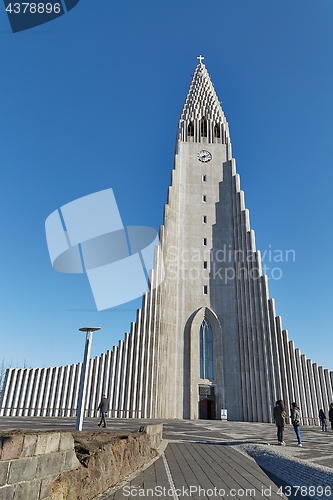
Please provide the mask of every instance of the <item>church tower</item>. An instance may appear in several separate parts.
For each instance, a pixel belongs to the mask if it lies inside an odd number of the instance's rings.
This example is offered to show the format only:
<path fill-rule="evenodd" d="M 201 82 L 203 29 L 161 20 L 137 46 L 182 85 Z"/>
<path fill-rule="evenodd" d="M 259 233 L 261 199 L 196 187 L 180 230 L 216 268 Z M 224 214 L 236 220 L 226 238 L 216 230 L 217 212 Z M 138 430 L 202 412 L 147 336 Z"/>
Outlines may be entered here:
<path fill-rule="evenodd" d="M 175 162 L 161 237 L 166 276 L 161 286 L 162 302 L 159 343 L 159 381 L 157 390 L 161 395 L 157 414 L 170 418 L 217 418 L 216 409 L 227 408 L 230 419 L 241 420 L 267 420 L 272 399 L 282 392 L 278 383 L 279 361 L 273 353 L 272 337 L 276 332 L 274 316 L 270 324 L 267 281 L 261 274 L 260 256 L 255 247 L 254 233 L 250 229 L 248 212 L 245 208 L 244 199 L 232 154 L 228 124 L 201 56 L 192 79 L 179 122 L 176 143 Z"/>
<path fill-rule="evenodd" d="M 158 324 L 157 350 L 158 358 L 155 391 L 157 395 L 156 417 L 173 418 L 220 418 L 220 409 L 227 409 L 229 420 L 272 422 L 272 409 L 276 399 L 283 399 L 288 408 L 294 400 L 300 403 L 303 414 L 311 417 L 303 423 L 313 423 L 321 403 L 327 408 L 332 399 L 333 373 L 307 359 L 288 339 L 288 332 L 282 329 L 282 318 L 276 316 L 274 300 L 269 298 L 268 279 L 262 272 L 260 252 L 256 249 L 254 233 L 251 229 L 249 216 L 232 152 L 228 124 L 201 56 L 192 79 L 179 122 L 176 142 L 175 163 L 161 233 L 161 245 L 165 268 L 165 278 L 159 290 L 161 308 L 157 310 Z"/>
<path fill-rule="evenodd" d="M 205 66 L 200 55 L 180 117 L 177 133 L 174 166 L 160 233 L 160 244 L 156 249 L 154 267 L 150 272 L 150 289 L 144 296 L 136 320 L 116 347 L 89 361 L 86 416 L 94 417 L 102 394 L 107 394 L 110 400 L 110 416 L 119 418 L 216 419 L 221 418 L 221 409 L 226 409 L 230 420 L 271 422 L 274 402 L 283 398 L 287 408 L 296 400 L 304 416 L 303 424 L 315 424 L 319 408 L 327 408 L 333 399 L 333 373 L 311 361 L 294 346 L 275 311 L 274 300 L 269 298 L 267 276 L 262 274 L 260 252 L 256 250 L 254 233 L 250 227 L 249 217 L 232 153 L 228 124 Z M 76 412 L 81 363 L 75 365 L 37 369 L 7 369 L 0 410 L 0 415 L 59 416 L 74 416 Z"/>

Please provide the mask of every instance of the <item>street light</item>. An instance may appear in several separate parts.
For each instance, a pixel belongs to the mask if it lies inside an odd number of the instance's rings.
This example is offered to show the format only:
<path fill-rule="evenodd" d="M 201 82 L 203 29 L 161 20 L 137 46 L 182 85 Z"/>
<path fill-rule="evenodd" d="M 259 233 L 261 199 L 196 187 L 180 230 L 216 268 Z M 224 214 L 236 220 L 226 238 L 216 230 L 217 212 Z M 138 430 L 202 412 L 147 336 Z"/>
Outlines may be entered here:
<path fill-rule="evenodd" d="M 86 332 L 86 340 L 84 353 L 84 357 L 81 374 L 79 391 L 77 412 L 76 425 L 76 430 L 82 431 L 82 426 L 84 414 L 86 395 L 87 368 L 88 361 L 90 358 L 91 345 L 92 341 L 92 336 L 93 332 L 102 329 L 99 327 L 84 327 L 78 329 L 81 331 Z"/>

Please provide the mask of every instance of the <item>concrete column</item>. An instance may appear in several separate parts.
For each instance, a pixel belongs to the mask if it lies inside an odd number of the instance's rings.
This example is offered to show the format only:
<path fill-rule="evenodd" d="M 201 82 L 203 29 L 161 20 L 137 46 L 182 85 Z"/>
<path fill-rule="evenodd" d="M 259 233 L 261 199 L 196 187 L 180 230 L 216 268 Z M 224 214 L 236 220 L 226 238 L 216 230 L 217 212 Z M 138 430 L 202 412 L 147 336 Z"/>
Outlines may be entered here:
<path fill-rule="evenodd" d="M 64 370 L 62 386 L 61 393 L 61 397 L 59 401 L 59 405 L 60 409 L 59 411 L 59 415 L 63 417 L 66 416 L 66 402 L 69 385 L 70 365 L 66 365 L 65 367 L 64 365 Z"/>
<path fill-rule="evenodd" d="M 297 369 L 295 354 L 295 350 L 294 343 L 293 341 L 289 341 L 289 354 L 291 366 L 292 376 L 293 380 L 294 392 L 293 399 L 301 406 L 301 402 L 300 397 L 300 387 Z M 304 410 L 302 407 L 300 409 L 303 415 Z"/>
<path fill-rule="evenodd" d="M 327 393 L 328 405 L 333 401 L 332 385 L 330 380 L 329 371 L 330 370 L 324 369 L 324 375 L 325 385 Z M 329 409 L 329 406 L 328 407 Z"/>
<path fill-rule="evenodd" d="M 261 294 L 262 311 L 263 315 L 263 322 L 266 334 L 265 336 L 266 344 L 266 350 L 267 356 L 266 360 L 267 364 L 268 378 L 267 383 L 269 387 L 269 393 L 271 405 L 267 407 L 269 407 L 269 421 L 273 422 L 273 409 L 275 401 L 276 401 L 277 389 L 274 366 L 273 345 L 271 331 L 270 311 L 268 299 L 269 295 L 268 290 L 268 279 L 266 275 L 263 275 L 260 280 Z"/>
<path fill-rule="evenodd" d="M 55 389 L 54 410 L 54 416 L 59 416 L 60 411 L 59 413 L 61 394 L 62 386 L 63 384 L 64 366 L 60 366 L 57 374 L 57 378 L 55 381 Z"/>
<path fill-rule="evenodd" d="M 87 390 L 86 394 L 87 394 L 86 400 L 87 414 L 88 417 L 92 417 L 95 416 L 95 410 L 98 406 L 99 402 L 97 398 L 97 389 L 99 373 L 100 356 L 91 359 L 91 380 L 89 385 L 87 385 Z"/>
<path fill-rule="evenodd" d="M 257 413 L 257 403 L 256 370 L 254 364 L 254 351 L 253 334 L 251 326 L 252 318 L 249 283 L 248 275 L 249 269 L 247 262 L 243 262 L 244 274 L 241 275 L 242 299 L 243 303 L 242 320 L 244 327 L 245 340 L 244 351 L 246 370 L 246 376 L 247 380 L 246 387 L 247 394 L 256 395 L 250 398 L 244 396 L 247 406 L 247 416 L 250 421 L 256 421 L 258 416 Z M 242 211 L 240 214 L 241 221 L 240 226 L 241 239 L 240 248 L 246 255 L 246 235 L 247 227 L 246 212 Z"/>
<path fill-rule="evenodd" d="M 146 369 L 142 371 L 143 400 L 142 415 L 143 418 L 148 418 L 148 406 L 150 399 L 150 395 L 148 392 L 149 383 L 149 379 L 151 376 L 150 363 L 151 365 L 151 353 L 152 331 L 151 333 L 152 326 L 151 315 L 152 297 L 152 293 L 146 294 L 145 306 L 145 320 L 143 328 L 144 334 L 144 350 L 143 348 L 144 359 L 143 363 Z"/>
<path fill-rule="evenodd" d="M 64 408 L 65 408 L 64 412 L 64 416 L 66 417 L 70 417 L 72 413 L 71 413 L 73 390 L 75 375 L 75 365 L 71 364 L 69 367 L 68 383 L 66 393 L 66 397 L 64 401 Z"/>
<path fill-rule="evenodd" d="M 250 419 L 252 415 L 251 403 L 245 395 L 252 392 L 250 372 L 251 374 L 249 355 L 250 348 L 247 322 L 248 310 L 246 296 L 246 286 L 245 282 L 244 271 L 238 270 L 244 268 L 246 273 L 246 265 L 240 254 L 237 254 L 235 263 L 236 271 L 240 275 L 235 288 L 236 294 L 236 303 L 238 318 L 238 322 L 240 361 L 240 372 L 241 392 L 242 418 L 246 421 Z M 233 216 L 235 221 L 234 226 L 234 234 L 235 248 L 240 249 L 244 251 L 245 238 L 243 234 L 244 232 L 244 198 L 240 191 L 240 179 L 237 174 L 233 179 L 236 201 L 233 205 Z"/>
<path fill-rule="evenodd" d="M 111 350 L 108 350 L 106 354 L 104 369 L 104 374 L 103 381 L 104 379 L 104 384 L 102 388 L 102 392 L 104 392 L 107 396 L 110 402 L 110 406 L 111 408 L 111 404 L 110 383 L 110 371 L 112 354 Z"/>
<path fill-rule="evenodd" d="M 131 325 L 131 330 L 129 335 L 128 356 L 127 375 L 126 373 L 127 380 L 127 384 L 125 397 L 124 406 L 126 410 L 126 418 L 133 418 L 131 403 L 131 389 L 133 381 L 132 378 L 133 361 L 134 341 L 133 337 L 134 327 L 134 322 Z"/>
<path fill-rule="evenodd" d="M 141 382 L 142 360 L 143 362 L 142 353 L 142 345 L 144 341 L 143 338 L 142 323 L 143 315 L 140 309 L 137 316 L 137 328 L 136 332 L 137 342 L 137 356 L 135 370 L 135 390 L 133 393 L 133 399 L 135 396 L 135 408 L 137 417 L 140 418 L 142 409 L 142 386 Z"/>
<path fill-rule="evenodd" d="M 285 364 L 285 376 L 287 381 L 288 393 L 288 404 L 290 404 L 295 401 L 294 400 L 294 382 L 292 374 L 291 365 L 290 355 L 288 341 L 289 343 L 288 335 L 288 331 L 286 330 L 282 330 L 282 339 L 284 356 Z"/>
<path fill-rule="evenodd" d="M 318 424 L 319 426 L 319 416 L 318 418 L 319 410 L 320 408 L 324 408 L 324 403 L 320 381 L 318 365 L 315 363 L 313 363 L 313 369 L 315 385 L 317 397 L 317 402 L 318 406 L 315 413 L 317 426 Z"/>
<path fill-rule="evenodd" d="M 17 416 L 21 416 L 23 415 L 24 407 L 24 400 L 26 392 L 26 389 L 28 381 L 29 375 L 29 370 L 24 368 L 23 372 L 22 379 L 19 390 L 18 399 L 17 406 L 18 404 L 18 409 Z"/>
<path fill-rule="evenodd" d="M 267 277 L 262 276 L 258 280 L 257 286 L 258 300 L 258 305 L 260 312 L 260 322 L 262 329 L 262 338 L 261 338 L 263 353 L 263 370 L 265 402 L 263 412 L 263 422 L 272 422 L 273 418 L 272 414 L 274 405 L 275 387 L 275 381 L 273 380 L 271 364 L 272 362 L 272 349 L 270 335 L 270 327 L 268 306 L 267 297 L 267 282 L 266 284 Z M 261 273 L 261 261 L 260 252 L 258 252 L 258 267 L 260 267 L 260 275 Z"/>
<path fill-rule="evenodd" d="M 313 419 L 317 417 L 317 413 L 318 403 L 316 390 L 314 376 L 313 366 L 312 361 L 308 359 L 307 362 L 308 369 L 309 383 L 310 388 L 312 405 L 311 410 L 311 415 L 309 415 L 311 418 L 311 425 L 315 424 L 314 420 Z"/>
<path fill-rule="evenodd" d="M 35 416 L 40 416 L 41 414 L 42 403 L 44 394 L 45 382 L 47 372 L 47 368 L 42 368 L 40 374 L 40 379 L 38 387 L 36 387 L 37 396 L 36 401 L 36 405 Z"/>
<path fill-rule="evenodd" d="M 75 365 L 75 379 L 71 407 L 75 409 L 70 411 L 72 416 L 76 416 L 78 407 L 78 403 L 79 393 L 80 384 L 82 368 L 82 363 L 79 363 Z"/>
<path fill-rule="evenodd" d="M 41 416 L 45 416 L 48 415 L 48 409 L 47 411 L 51 383 L 52 369 L 53 368 L 49 368 L 46 370 L 45 381 L 44 391 L 43 398 L 41 404 L 42 408 L 41 412 Z"/>
<path fill-rule="evenodd" d="M 329 373 L 330 381 L 330 388 L 331 386 L 333 390 L 333 372 L 330 371 Z M 333 397 L 332 395 L 331 403 L 333 403 Z"/>
<path fill-rule="evenodd" d="M 326 388 L 324 376 L 324 370 L 322 366 L 319 366 L 318 369 L 320 386 L 321 386 L 322 399 L 323 403 L 323 407 L 322 407 L 325 413 L 328 413 L 329 403 Z"/>
<path fill-rule="evenodd" d="M 132 413 L 133 417 L 141 417 L 137 412 L 137 397 L 138 381 L 139 359 L 141 338 L 140 337 L 140 330 L 139 326 L 141 317 L 141 309 L 137 313 L 137 320 L 133 327 L 133 363 L 132 374 L 133 372 L 132 380 L 132 384 L 130 392 L 131 394 L 131 408 L 133 411 Z"/>
<path fill-rule="evenodd" d="M 13 414 L 11 409 L 12 405 L 13 398 L 16 381 L 17 375 L 17 369 L 8 369 L 6 377 L 6 386 L 8 386 L 8 390 L 6 387 L 4 391 L 3 401 L 3 405 L 5 408 L 4 412 L 4 416 L 10 416 Z"/>
<path fill-rule="evenodd" d="M 60 367 L 55 367 L 51 368 L 49 376 L 50 381 L 49 398 L 48 396 L 47 406 L 48 410 L 47 411 L 46 416 L 54 416 L 55 414 L 55 409 L 54 411 L 55 406 L 56 392 L 56 382 L 58 374 L 59 368 Z"/>
<path fill-rule="evenodd" d="M 40 382 L 41 368 L 40 370 L 39 368 L 35 370 L 34 378 L 32 387 L 31 400 L 29 405 L 30 409 L 29 412 L 29 416 L 36 416 L 36 399 L 37 401 L 39 382 Z"/>
<path fill-rule="evenodd" d="M 236 302 L 239 321 L 238 330 L 239 334 L 240 366 L 241 389 L 242 419 L 246 422 L 249 418 L 249 408 L 248 399 L 245 395 L 250 393 L 251 389 L 250 377 L 248 377 L 249 370 L 248 347 L 248 339 L 246 325 L 246 306 L 245 293 L 244 276 L 242 272 L 239 281 L 238 286 L 236 286 Z M 242 240 L 240 227 L 241 225 L 241 212 L 240 201 L 234 205 L 234 213 L 235 221 L 234 230 L 235 234 L 234 236 L 237 248 L 242 248 Z M 243 266 L 242 262 L 237 259 L 236 266 Z M 239 182 L 239 177 L 234 180 Z"/>
<path fill-rule="evenodd" d="M 158 286 L 160 275 L 160 260 L 159 246 L 155 250 L 155 267 L 156 271 L 152 270 L 150 276 L 151 282 L 153 286 L 152 295 L 151 318 L 151 333 L 152 337 L 151 344 L 151 363 L 150 376 L 148 382 L 148 392 L 149 396 L 148 407 L 148 412 L 149 418 L 155 418 L 156 394 L 156 371 L 156 357 L 158 345 L 156 334 L 156 330 L 157 316 L 156 312 L 158 308 L 159 300 Z"/>
<path fill-rule="evenodd" d="M 93 376 L 94 360 L 93 358 L 89 358 L 87 362 L 87 374 L 86 391 L 85 408 L 84 410 L 83 417 L 89 415 L 89 410 L 87 410 L 90 405 L 91 401 L 90 400 L 91 392 L 92 380 Z"/>
<path fill-rule="evenodd" d="M 33 388 L 33 384 L 35 373 L 35 369 L 29 369 L 28 372 L 28 377 L 26 389 L 26 392 L 24 396 L 24 401 L 23 405 L 24 407 L 23 416 L 27 416 L 30 414 L 30 410 L 31 396 Z"/>
<path fill-rule="evenodd" d="M 269 391 L 267 363 L 266 340 L 266 330 L 263 324 L 263 319 L 261 299 L 260 280 L 259 280 L 261 265 L 261 261 L 260 252 L 253 254 L 252 270 L 255 270 L 256 276 L 252 281 L 255 316 L 255 322 L 254 329 L 257 339 L 257 357 L 259 385 L 259 393 L 258 402 L 262 401 L 262 405 L 258 404 L 258 421 L 265 422 L 269 422 L 268 408 L 272 403 L 269 397 Z M 253 251 L 255 249 L 254 242 L 254 235 L 251 231 L 251 247 Z"/>
<path fill-rule="evenodd" d="M 263 368 L 261 360 L 262 355 L 261 332 L 261 325 L 257 315 L 256 288 L 253 278 L 254 269 L 256 268 L 256 261 L 247 263 L 248 273 L 248 282 L 249 304 L 250 319 L 251 323 L 250 333 L 252 340 L 252 347 L 253 351 L 252 364 L 254 373 L 255 391 L 255 396 L 253 399 L 253 421 L 262 421 L 262 416 L 263 406 L 267 407 L 266 393 L 262 392 L 262 388 L 261 384 L 262 380 L 262 374 Z M 251 252 L 250 247 L 251 233 L 247 232 L 247 245 L 246 254 Z"/>
<path fill-rule="evenodd" d="M 114 407 L 117 411 L 115 412 L 115 416 L 120 419 L 119 406 L 119 401 L 120 383 L 121 363 L 123 348 L 123 341 L 120 341 L 118 346 L 116 362 L 115 371 L 115 378 L 114 399 Z"/>
<path fill-rule="evenodd" d="M 299 396 L 299 402 L 302 414 L 308 416 L 308 411 L 307 402 L 304 389 L 305 386 L 304 381 L 302 368 L 300 351 L 297 347 L 295 350 L 295 357 L 297 373 L 297 378 L 299 382 L 300 395 Z"/>
<path fill-rule="evenodd" d="M 162 307 L 162 292 L 161 292 L 163 284 L 161 284 L 155 289 L 156 293 L 155 314 L 154 320 L 155 328 L 155 338 L 154 361 L 153 365 L 154 367 L 154 381 L 152 389 L 152 418 L 157 418 L 159 413 L 160 392 L 159 388 L 161 383 L 161 374 L 159 366 L 159 362 L 161 350 L 161 344 L 160 333 L 162 329 L 161 326 L 161 316 L 159 313 Z M 159 283 L 162 283 L 164 276 L 164 265 L 161 247 L 157 247 L 157 260 L 158 264 L 157 271 L 157 278 Z M 162 241 L 164 232 L 164 226 L 161 226 L 160 231 L 160 241 Z"/>
<path fill-rule="evenodd" d="M 106 394 L 108 398 L 107 390 L 106 392 L 105 388 L 107 385 L 107 381 L 105 377 L 105 368 L 106 354 L 104 353 L 98 358 L 100 359 L 97 377 L 97 382 L 95 398 L 94 405 L 94 409 L 93 416 L 96 417 L 98 413 L 96 409 L 97 409 L 99 404 L 101 400 L 102 394 Z"/>
<path fill-rule="evenodd" d="M 272 346 L 273 362 L 273 372 L 275 380 L 276 386 L 276 400 L 284 398 L 283 391 L 281 376 L 280 360 L 279 351 L 279 347 L 277 339 L 277 335 L 275 321 L 276 314 L 275 309 L 275 303 L 274 299 L 269 299 L 268 301 L 270 325 Z"/>
<path fill-rule="evenodd" d="M 18 368 L 17 373 L 16 382 L 12 400 L 12 415 L 18 416 L 17 415 L 19 414 L 18 403 L 20 393 L 22 377 L 23 375 L 23 370 Z"/>
<path fill-rule="evenodd" d="M 312 409 L 312 403 L 310 387 L 308 369 L 305 355 L 301 355 L 301 362 L 303 377 L 303 388 L 304 396 L 306 401 L 307 409 L 307 413 L 308 417 L 311 417 Z M 308 424 L 311 425 L 311 418 L 308 419 Z"/>
<path fill-rule="evenodd" d="M 142 304 L 142 312 L 140 324 L 140 336 L 141 340 L 139 348 L 138 367 L 138 371 L 137 404 L 137 408 L 139 412 L 139 417 L 144 418 L 144 391 L 143 389 L 144 373 L 146 369 L 146 363 L 147 333 L 145 327 L 146 318 L 147 314 L 147 304 L 148 306 L 147 294 L 144 294 Z"/>
<path fill-rule="evenodd" d="M 109 390 L 111 417 L 116 417 L 116 413 L 113 411 L 115 408 L 114 396 L 115 390 L 115 372 L 116 362 L 118 347 L 114 346 L 112 353 L 111 351 L 110 372 L 110 386 Z"/>
<path fill-rule="evenodd" d="M 286 374 L 287 374 L 286 359 L 284 348 L 283 338 L 282 333 L 282 320 L 280 316 L 276 316 L 275 320 L 277 339 L 277 343 L 279 355 L 279 359 L 281 378 L 281 383 L 283 398 L 286 408 L 291 408 L 291 402 L 289 398 L 289 391 L 288 382 Z"/>
<path fill-rule="evenodd" d="M 126 388 L 128 381 L 126 376 L 127 372 L 128 350 L 128 339 L 129 333 L 125 333 L 125 339 L 123 345 L 122 358 L 120 362 L 120 382 L 119 395 L 119 399 L 120 419 L 125 417 L 124 407 L 125 395 Z"/>

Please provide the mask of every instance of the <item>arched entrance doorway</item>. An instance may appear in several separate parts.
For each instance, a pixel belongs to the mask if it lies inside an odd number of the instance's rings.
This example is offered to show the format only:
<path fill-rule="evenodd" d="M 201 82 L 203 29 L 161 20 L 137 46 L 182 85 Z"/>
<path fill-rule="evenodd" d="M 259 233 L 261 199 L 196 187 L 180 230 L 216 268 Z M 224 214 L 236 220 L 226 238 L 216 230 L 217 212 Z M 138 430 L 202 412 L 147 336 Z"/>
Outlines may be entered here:
<path fill-rule="evenodd" d="M 199 385 L 199 419 L 213 420 L 216 419 L 216 407 L 215 394 L 215 390 L 214 386 L 209 385 L 207 386 L 203 385 Z"/>
<path fill-rule="evenodd" d="M 222 366 L 222 333 L 220 323 L 216 314 L 209 307 L 202 307 L 194 312 L 190 317 L 185 327 L 184 346 L 184 418 L 197 419 L 214 419 L 219 418 L 219 410 L 222 406 L 224 380 Z"/>

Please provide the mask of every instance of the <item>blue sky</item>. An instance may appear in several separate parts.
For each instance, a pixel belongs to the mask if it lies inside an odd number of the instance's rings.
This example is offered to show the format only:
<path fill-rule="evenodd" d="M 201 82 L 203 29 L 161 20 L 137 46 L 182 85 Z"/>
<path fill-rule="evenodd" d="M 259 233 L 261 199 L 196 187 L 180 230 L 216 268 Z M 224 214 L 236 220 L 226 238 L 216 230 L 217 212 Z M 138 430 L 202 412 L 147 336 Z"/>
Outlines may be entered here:
<path fill-rule="evenodd" d="M 97 313 L 86 275 L 63 275 L 52 270 L 45 240 L 44 223 L 49 214 L 66 203 L 94 192 L 113 187 L 124 225 L 147 225 L 158 229 L 161 223 L 172 166 L 177 122 L 199 54 L 202 54 L 229 123 L 234 155 L 259 249 L 267 255 L 264 263 L 271 269 L 278 266 L 283 272 L 280 280 L 270 278 L 270 295 L 276 299 L 276 309 L 296 346 L 313 361 L 333 370 L 332 299 L 332 200 L 333 32 L 333 5 L 331 0 L 195 0 L 141 1 L 81 0 L 71 12 L 45 25 L 12 35 L 4 9 L 0 10 L 0 162 L 2 215 L 0 219 L 2 244 L 0 358 L 15 366 L 50 366 L 80 362 L 83 355 L 83 336 L 77 328 L 88 325 L 99 325 L 103 329 L 94 335 L 92 352 L 94 356 L 111 348 L 128 330 L 140 300 Z M 296 262 L 268 262 L 268 252 L 282 251 L 294 250 Z"/>

